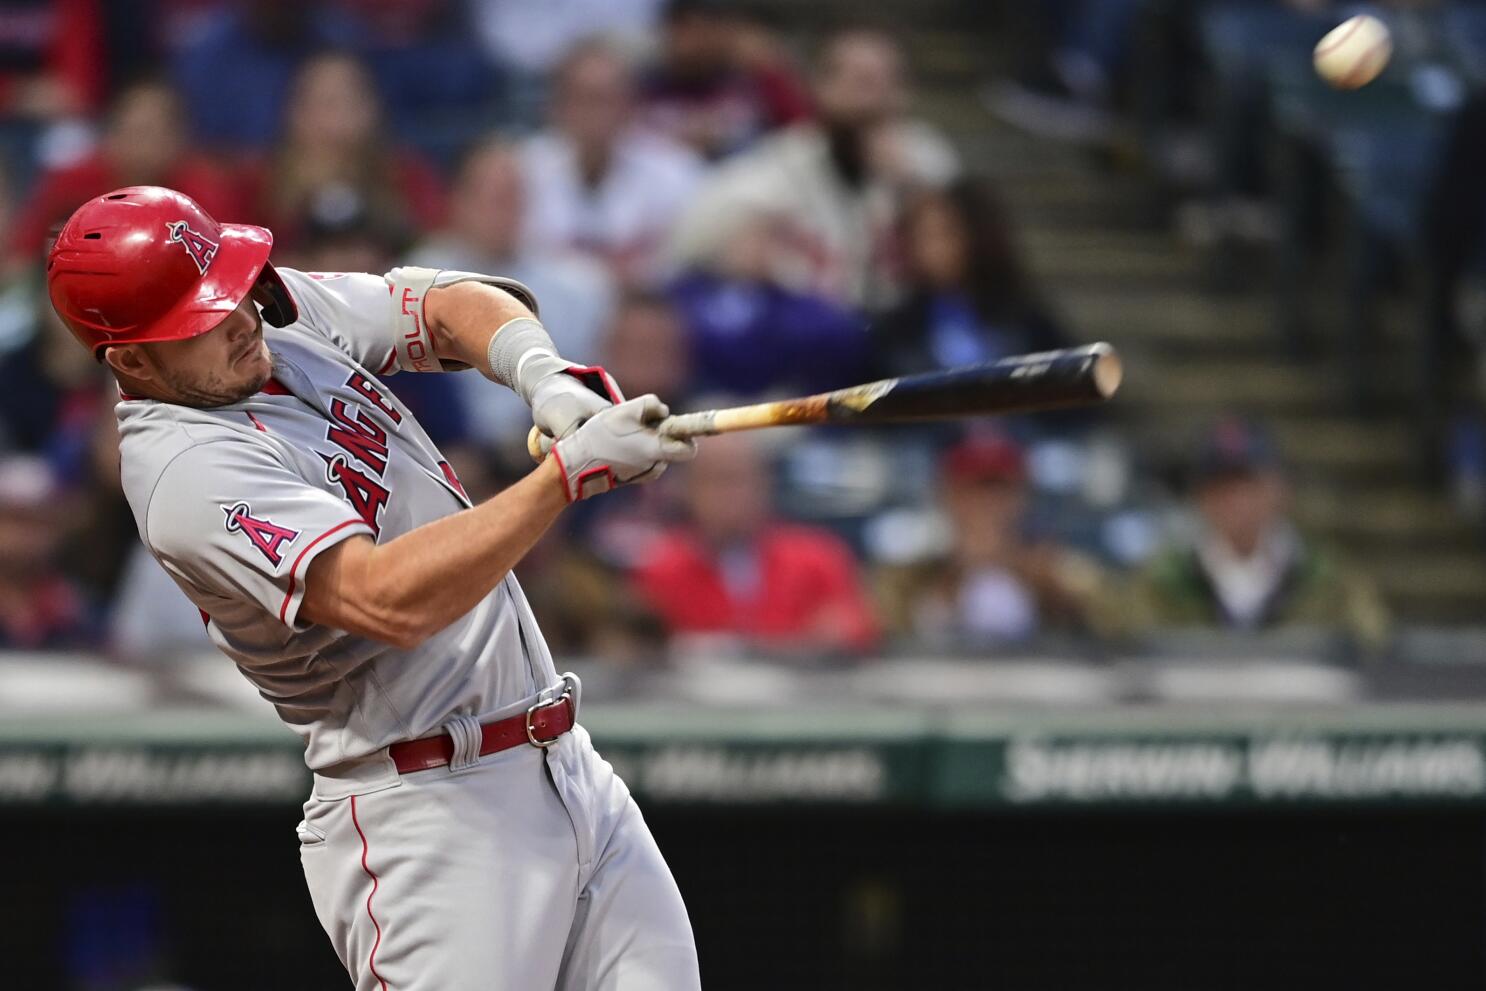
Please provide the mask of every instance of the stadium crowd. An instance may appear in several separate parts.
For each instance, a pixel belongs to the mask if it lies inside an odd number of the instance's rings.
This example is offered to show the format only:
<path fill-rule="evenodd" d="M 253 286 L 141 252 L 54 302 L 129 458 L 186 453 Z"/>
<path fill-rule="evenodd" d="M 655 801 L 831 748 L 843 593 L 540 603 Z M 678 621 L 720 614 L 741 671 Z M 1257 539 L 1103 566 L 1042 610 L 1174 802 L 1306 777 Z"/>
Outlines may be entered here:
<path fill-rule="evenodd" d="M 904 53 L 891 33 L 844 27 L 804 54 L 747 4 L 718 0 L 467 0 L 8 0 L 0 4 L 0 213 L 5 222 L 0 328 L 0 649 L 92 648 L 142 658 L 206 645 L 197 613 L 141 549 L 119 487 L 112 382 L 51 314 L 41 265 L 50 231 L 84 199 L 127 184 L 180 188 L 222 221 L 259 223 L 276 233 L 275 263 L 312 271 L 383 271 L 402 263 L 512 275 L 535 289 L 545 323 L 566 356 L 604 363 L 630 395 L 654 391 L 678 410 L 806 392 L 1079 342 L 1029 274 L 999 192 L 915 113 Z M 1264 425 L 1237 417 L 1192 427 L 1190 470 L 1180 498 L 1156 498 L 1108 417 L 1064 414 L 948 428 L 711 438 L 690 470 L 574 508 L 519 571 L 555 650 L 638 664 L 678 651 L 762 652 L 803 662 L 903 648 L 981 653 L 1029 649 L 1052 638 L 1114 645 L 1157 628 L 1315 626 L 1373 647 L 1386 640 L 1389 617 L 1371 584 L 1290 522 L 1286 462 Z M 489 495 L 524 471 L 527 413 L 517 398 L 469 373 L 389 380 L 456 466 L 471 496 Z M 1118 52 L 1060 61 L 1064 85 L 1116 69 Z M 1131 4 L 1098 4 L 1115 21 Z"/>

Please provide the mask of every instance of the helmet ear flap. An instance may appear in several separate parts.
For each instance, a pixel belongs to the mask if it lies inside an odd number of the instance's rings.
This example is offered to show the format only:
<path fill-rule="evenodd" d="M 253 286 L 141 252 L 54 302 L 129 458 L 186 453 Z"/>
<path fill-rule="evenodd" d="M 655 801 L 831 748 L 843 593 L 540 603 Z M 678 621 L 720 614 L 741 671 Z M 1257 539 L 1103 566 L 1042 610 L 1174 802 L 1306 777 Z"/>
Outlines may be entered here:
<path fill-rule="evenodd" d="M 298 320 L 297 305 L 271 263 L 265 265 L 254 285 L 251 298 L 262 308 L 263 319 L 274 327 L 283 327 Z"/>

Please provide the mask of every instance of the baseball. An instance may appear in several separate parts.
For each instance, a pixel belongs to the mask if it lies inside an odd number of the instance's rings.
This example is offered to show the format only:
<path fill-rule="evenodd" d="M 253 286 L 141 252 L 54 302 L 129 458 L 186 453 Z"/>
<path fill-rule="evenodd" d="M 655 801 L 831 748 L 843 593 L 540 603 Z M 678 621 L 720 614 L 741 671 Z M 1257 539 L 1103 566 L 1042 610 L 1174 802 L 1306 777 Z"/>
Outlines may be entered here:
<path fill-rule="evenodd" d="M 1388 64 L 1393 49 L 1391 35 L 1386 25 L 1373 16 L 1359 15 L 1349 19 L 1324 36 L 1314 49 L 1314 64 L 1317 72 L 1326 82 L 1337 89 L 1354 90 L 1375 80 Z"/>

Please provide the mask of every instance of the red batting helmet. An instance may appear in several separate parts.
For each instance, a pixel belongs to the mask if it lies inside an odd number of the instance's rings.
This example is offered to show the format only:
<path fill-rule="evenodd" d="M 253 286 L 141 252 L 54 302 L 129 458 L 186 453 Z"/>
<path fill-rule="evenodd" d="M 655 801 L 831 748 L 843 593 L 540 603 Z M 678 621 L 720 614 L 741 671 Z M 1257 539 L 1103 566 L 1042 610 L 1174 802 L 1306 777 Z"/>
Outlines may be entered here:
<path fill-rule="evenodd" d="M 269 230 L 256 226 L 217 223 L 193 199 L 173 190 L 148 185 L 120 189 L 85 202 L 65 223 L 50 251 L 47 264 L 48 289 L 53 306 L 73 334 L 99 358 L 110 345 L 186 339 L 212 330 L 258 286 L 265 290 L 264 320 L 281 327 L 298 318 L 294 303 L 268 259 L 274 238 Z"/>

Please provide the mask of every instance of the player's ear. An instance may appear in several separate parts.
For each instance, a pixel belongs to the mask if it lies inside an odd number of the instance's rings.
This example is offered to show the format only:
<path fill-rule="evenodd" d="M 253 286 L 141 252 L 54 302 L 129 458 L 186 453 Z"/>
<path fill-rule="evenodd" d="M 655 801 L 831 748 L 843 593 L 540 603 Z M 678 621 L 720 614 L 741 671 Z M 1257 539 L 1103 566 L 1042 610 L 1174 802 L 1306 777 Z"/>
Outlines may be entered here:
<path fill-rule="evenodd" d="M 104 353 L 104 361 L 120 376 L 137 380 L 149 380 L 152 376 L 152 365 L 148 360 L 144 351 L 137 343 L 109 346 Z"/>

